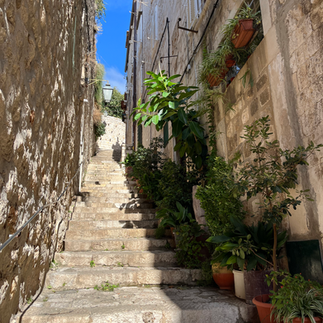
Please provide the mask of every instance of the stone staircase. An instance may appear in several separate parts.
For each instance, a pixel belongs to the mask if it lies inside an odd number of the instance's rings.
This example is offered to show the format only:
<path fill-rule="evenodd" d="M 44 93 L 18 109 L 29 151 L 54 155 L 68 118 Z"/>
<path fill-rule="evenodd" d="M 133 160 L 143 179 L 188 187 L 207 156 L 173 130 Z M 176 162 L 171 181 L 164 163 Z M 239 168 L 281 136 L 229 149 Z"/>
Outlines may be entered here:
<path fill-rule="evenodd" d="M 218 322 L 224 323 L 257 322 L 254 308 L 235 298 L 231 293 L 214 289 L 197 287 L 197 282 L 201 277 L 201 270 L 191 270 L 177 267 L 174 250 L 166 248 L 170 241 L 168 231 L 165 238 L 155 239 L 155 233 L 158 223 L 155 217 L 155 210 L 153 204 L 137 191 L 134 182 L 126 180 L 118 163 L 112 159 L 117 155 L 110 151 L 103 151 L 91 159 L 83 186 L 83 199 L 76 203 L 65 239 L 65 251 L 55 254 L 55 266 L 48 272 L 43 292 L 23 316 L 22 323 L 64 322 L 69 323 L 83 322 L 146 322 L 174 323 L 185 322 Z"/>

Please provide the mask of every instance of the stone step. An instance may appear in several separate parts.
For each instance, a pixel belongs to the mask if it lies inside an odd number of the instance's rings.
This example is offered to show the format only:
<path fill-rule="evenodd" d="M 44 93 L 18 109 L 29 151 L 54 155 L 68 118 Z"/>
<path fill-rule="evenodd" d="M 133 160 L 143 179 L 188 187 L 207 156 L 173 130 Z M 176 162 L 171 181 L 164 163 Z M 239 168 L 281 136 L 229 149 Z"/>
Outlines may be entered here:
<path fill-rule="evenodd" d="M 101 323 L 105 322 L 116 323 L 163 323 L 232 323 L 236 322 L 243 323 L 247 322 L 254 323 L 258 322 L 257 311 L 255 307 L 235 298 L 232 292 L 204 287 L 164 287 L 150 285 L 143 287 L 119 287 L 105 292 L 91 288 L 56 291 L 45 289 L 42 294 L 22 317 L 22 323 Z"/>
<path fill-rule="evenodd" d="M 80 231 L 85 230 L 94 230 L 101 229 L 120 228 L 158 228 L 158 222 L 157 218 L 152 220 L 129 221 L 123 220 L 73 220 L 69 222 L 69 230 L 73 231 L 80 230 Z"/>
<path fill-rule="evenodd" d="M 68 267 L 59 267 L 49 271 L 46 277 L 46 285 L 58 290 L 64 288 L 90 288 L 107 281 L 112 284 L 119 284 L 122 286 L 131 286 L 146 284 L 160 285 L 161 284 L 170 284 L 174 285 L 178 284 L 195 285 L 202 277 L 202 272 L 198 269 L 187 269 L 175 267 L 92 267 L 88 266 Z"/>
<path fill-rule="evenodd" d="M 146 198 L 148 197 L 144 194 L 136 193 L 131 193 L 128 191 L 121 192 L 124 190 L 117 192 L 119 191 L 113 192 L 106 192 L 106 190 L 84 190 L 84 188 L 81 192 L 82 196 L 87 196 L 83 198 L 86 199 L 88 195 L 90 197 L 100 198 L 104 197 L 105 198 L 130 198 Z"/>
<path fill-rule="evenodd" d="M 109 229 L 98 229 L 90 230 L 92 229 L 87 229 L 81 232 L 77 230 L 68 230 L 66 234 L 66 239 L 69 240 L 81 240 L 79 239 L 88 240 L 100 239 L 111 238 L 138 238 L 151 237 L 155 237 L 156 229 L 136 229 L 114 228 Z M 166 235 L 170 235 L 167 229 L 166 231 Z"/>
<path fill-rule="evenodd" d="M 116 208 L 121 210 L 124 209 L 145 209 L 154 208 L 154 204 L 152 202 L 148 203 L 147 201 L 142 202 L 144 203 L 139 203 L 136 201 L 128 201 L 123 203 L 109 202 L 93 202 L 88 201 L 84 202 L 77 202 L 76 205 L 77 208 L 104 208 L 102 209 L 111 208 Z"/>
<path fill-rule="evenodd" d="M 155 213 L 139 213 L 141 212 L 133 213 L 126 213 L 119 211 L 115 212 L 103 213 L 92 212 L 94 213 L 83 212 L 85 213 L 76 212 L 78 213 L 73 213 L 73 217 L 72 215 L 73 220 L 95 220 L 93 221 L 101 220 L 105 220 L 132 221 L 141 221 L 152 220 L 156 218 Z"/>
<path fill-rule="evenodd" d="M 115 207 L 110 207 L 106 208 L 102 207 L 84 207 L 76 206 L 74 209 L 74 213 L 116 213 L 120 214 L 125 213 L 154 213 L 156 209 L 152 208 L 132 207 L 126 207 L 119 209 L 121 208 Z"/>
<path fill-rule="evenodd" d="M 87 177 L 84 182 L 87 184 L 92 184 L 99 185 L 98 182 L 100 183 L 101 186 L 109 185 L 115 185 L 124 186 L 122 185 L 130 186 L 134 186 L 136 185 L 136 181 L 133 181 L 125 179 L 125 177 L 122 177 L 119 181 L 118 177 L 106 180 L 102 178 L 98 180 L 94 179 L 96 180 L 87 179 Z M 111 183 L 112 181 L 112 184 Z"/>
<path fill-rule="evenodd" d="M 97 185 L 94 181 L 92 182 L 84 182 L 83 187 L 82 185 L 83 190 L 85 188 L 103 188 L 107 191 L 105 192 L 108 193 L 111 191 L 124 190 L 129 189 L 127 190 L 132 190 L 136 188 L 135 185 L 128 185 L 120 183 L 118 184 L 113 184 L 111 181 L 110 183 L 106 182 L 105 183 L 98 181 Z"/>
<path fill-rule="evenodd" d="M 129 197 L 125 197 L 118 195 L 114 195 L 116 196 L 104 196 L 100 197 L 94 196 L 90 196 L 86 197 L 84 201 L 81 202 L 89 203 L 87 202 L 94 203 L 116 203 L 120 204 L 129 203 L 135 203 L 139 204 L 148 203 L 153 203 L 153 201 L 151 201 L 146 198 L 134 198 L 130 196 Z"/>
<path fill-rule="evenodd" d="M 165 247 L 168 241 L 166 238 L 159 239 L 149 238 L 114 238 L 116 239 L 86 240 L 65 240 L 65 250 L 70 251 L 82 251 L 91 250 L 104 251 L 102 250 L 117 251 L 127 250 L 132 251 L 146 251 L 160 249 Z"/>
<path fill-rule="evenodd" d="M 158 250 L 154 251 L 125 251 L 83 251 L 75 252 L 65 251 L 61 253 L 56 253 L 55 260 L 59 265 L 71 267 L 78 266 L 82 266 L 91 268 L 90 264 L 92 260 L 96 266 L 103 266 L 148 267 L 155 267 L 176 266 L 176 260 L 175 253 L 171 251 Z"/>

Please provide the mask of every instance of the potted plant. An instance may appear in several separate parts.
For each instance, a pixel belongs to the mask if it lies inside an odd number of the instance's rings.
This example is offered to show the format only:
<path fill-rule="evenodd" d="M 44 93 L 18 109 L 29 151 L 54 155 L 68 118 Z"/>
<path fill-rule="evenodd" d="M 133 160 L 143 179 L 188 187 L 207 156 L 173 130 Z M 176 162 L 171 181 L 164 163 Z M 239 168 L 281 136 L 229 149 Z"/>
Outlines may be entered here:
<path fill-rule="evenodd" d="M 212 275 L 214 282 L 218 285 L 220 289 L 229 290 L 234 290 L 234 285 L 235 287 L 234 280 L 234 276 L 231 268 L 226 266 L 222 267 L 219 263 L 216 263 L 212 264 Z"/>
<path fill-rule="evenodd" d="M 193 218 L 191 213 L 189 213 L 188 209 L 183 207 L 179 202 L 176 202 L 176 204 L 178 211 L 170 210 L 172 209 L 168 209 L 164 210 L 168 213 L 163 213 L 162 220 L 160 224 L 160 227 L 164 227 L 169 226 L 171 231 L 171 233 L 175 241 L 175 246 L 176 244 L 176 235 L 174 231 L 176 228 L 183 224 L 190 222 Z M 161 218 L 160 213 L 159 216 L 157 214 L 157 218 Z M 167 214 L 167 216 L 164 215 Z"/>
<path fill-rule="evenodd" d="M 307 147 L 299 146 L 291 150 L 284 150 L 280 148 L 278 140 L 270 141 L 270 124 L 269 115 L 257 120 L 250 126 L 245 126 L 245 135 L 241 137 L 246 140 L 246 143 L 250 148 L 252 155 L 251 162 L 247 162 L 240 170 L 239 184 L 241 182 L 241 187 L 247 194 L 247 200 L 254 196 L 258 196 L 260 200 L 259 208 L 262 213 L 262 221 L 273 227 L 272 252 L 272 258 L 273 270 L 277 272 L 277 251 L 279 247 L 277 229 L 285 215 L 291 215 L 289 208 L 292 207 L 295 209 L 301 204 L 301 198 L 304 197 L 311 200 L 306 193 L 309 190 L 300 191 L 296 197 L 291 195 L 290 190 L 295 189 L 298 181 L 297 165 L 308 165 L 306 158 L 316 150 L 323 146 L 318 144 L 316 147 L 312 141 Z M 278 290 L 277 289 L 274 281 L 274 291 Z"/>
<path fill-rule="evenodd" d="M 192 269 L 197 268 L 201 268 L 202 264 L 205 262 L 209 263 L 210 252 L 209 251 L 208 243 L 206 242 L 207 238 L 205 231 L 201 227 L 201 225 L 197 223 L 195 219 L 191 219 L 190 221 L 179 226 L 175 229 L 175 233 L 177 240 L 176 258 L 179 265 Z"/>
<path fill-rule="evenodd" d="M 249 43 L 253 36 L 255 32 L 254 25 L 259 25 L 261 21 L 260 18 L 260 11 L 254 13 L 252 9 L 247 3 L 238 12 L 236 16 L 228 21 L 223 30 L 226 37 L 229 37 L 235 48 L 240 48 L 245 47 Z"/>
<path fill-rule="evenodd" d="M 129 177 L 132 171 L 132 167 L 134 166 L 136 158 L 134 153 L 129 154 L 129 152 L 124 160 L 125 161 L 120 163 L 125 165 L 126 176 Z"/>
<path fill-rule="evenodd" d="M 241 220 L 231 217 L 230 219 L 235 229 L 222 235 L 210 237 L 207 241 L 219 244 L 215 249 L 213 257 L 213 262 L 220 262 L 222 266 L 231 266 L 236 265 L 243 273 L 242 278 L 245 280 L 239 284 L 243 290 L 236 290 L 238 297 L 243 298 L 244 293 L 243 288 L 245 287 L 245 294 L 246 300 L 249 304 L 253 298 L 259 294 L 269 293 L 269 289 L 265 284 L 265 279 L 266 269 L 272 267 L 271 259 L 274 236 L 272 225 L 261 221 L 250 226 L 244 224 Z M 277 252 L 279 252 L 286 241 L 287 237 L 286 231 L 281 231 L 277 236 L 278 243 Z"/>
<path fill-rule="evenodd" d="M 276 291 L 266 297 L 271 299 L 271 304 L 263 304 L 267 306 L 267 313 L 262 312 L 263 300 L 265 300 L 259 296 L 252 300 L 257 307 L 258 313 L 263 313 L 264 316 L 260 318 L 262 322 L 273 322 L 296 323 L 309 323 L 322 322 L 323 314 L 323 288 L 319 283 L 304 279 L 304 278 L 300 273 L 293 276 L 286 272 L 272 272 L 267 278 L 267 283 L 269 284 L 273 281 L 275 281 L 276 285 L 281 285 L 277 292 Z"/>

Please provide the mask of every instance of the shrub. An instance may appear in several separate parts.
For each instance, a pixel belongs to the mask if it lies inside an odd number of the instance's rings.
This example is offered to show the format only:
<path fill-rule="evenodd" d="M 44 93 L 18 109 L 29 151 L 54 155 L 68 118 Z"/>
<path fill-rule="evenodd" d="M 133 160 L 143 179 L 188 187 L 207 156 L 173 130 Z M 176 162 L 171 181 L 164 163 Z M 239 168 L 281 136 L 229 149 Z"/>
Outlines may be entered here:
<path fill-rule="evenodd" d="M 196 196 L 200 201 L 202 207 L 205 211 L 205 216 L 211 235 L 220 235 L 234 228 L 230 220 L 230 216 L 233 216 L 239 219 L 244 219 L 244 213 L 240 199 L 241 194 L 239 192 L 239 188 L 234 178 L 232 164 L 227 162 L 221 157 L 211 155 L 208 162 L 209 168 L 206 175 L 207 184 L 204 187 L 199 185 Z"/>

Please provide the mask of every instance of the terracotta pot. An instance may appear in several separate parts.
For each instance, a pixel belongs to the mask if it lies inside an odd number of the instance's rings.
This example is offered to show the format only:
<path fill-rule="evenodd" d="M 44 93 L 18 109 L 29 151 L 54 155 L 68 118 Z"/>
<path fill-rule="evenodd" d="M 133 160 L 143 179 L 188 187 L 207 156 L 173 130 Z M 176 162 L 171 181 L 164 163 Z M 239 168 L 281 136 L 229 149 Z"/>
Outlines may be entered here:
<path fill-rule="evenodd" d="M 244 275 L 244 271 L 237 270 L 233 270 L 234 277 L 235 295 L 237 297 L 241 299 L 245 299 L 245 294 Z"/>
<path fill-rule="evenodd" d="M 219 287 L 221 289 L 230 290 L 234 290 L 234 277 L 232 271 L 233 270 L 230 270 L 226 267 L 221 267 L 212 265 L 212 269 L 213 273 L 212 275 L 215 282 Z"/>
<path fill-rule="evenodd" d="M 256 296 L 265 294 L 269 294 L 269 291 L 273 289 L 272 286 L 268 286 L 266 282 L 265 283 L 266 274 L 270 274 L 270 271 L 255 271 L 254 270 L 247 272 L 246 270 L 244 273 L 244 281 L 245 287 L 246 303 L 248 304 L 252 304 L 252 301 Z"/>
<path fill-rule="evenodd" d="M 231 40 L 234 45 L 235 48 L 239 48 L 243 47 L 247 45 L 251 39 L 255 31 L 253 27 L 253 19 L 241 19 L 243 20 L 239 20 L 239 22 L 236 26 L 232 35 L 232 36 Z"/>
<path fill-rule="evenodd" d="M 268 303 L 266 303 L 269 299 L 269 294 L 262 294 L 264 295 L 260 295 L 253 298 L 252 302 L 257 308 L 259 318 L 261 323 L 276 323 L 276 320 L 270 318 L 271 311 L 272 309 L 272 305 Z"/>
<path fill-rule="evenodd" d="M 233 55 L 229 55 L 226 57 L 225 64 L 226 62 L 226 67 L 229 68 L 230 68 L 236 64 L 236 62 L 233 57 Z"/>
<path fill-rule="evenodd" d="M 126 171 L 126 175 L 128 178 L 131 173 L 133 168 L 131 167 L 133 166 L 127 166 L 125 170 Z"/>
<path fill-rule="evenodd" d="M 300 318 L 294 318 L 293 321 L 293 323 L 302 323 L 302 319 Z M 322 323 L 323 320 L 321 318 L 315 317 L 314 318 L 315 322 L 320 323 Z M 311 323 L 311 322 L 309 318 L 305 318 L 304 323 Z"/>
<path fill-rule="evenodd" d="M 224 69 L 221 73 L 221 75 L 217 77 L 216 77 L 211 74 L 210 73 L 207 77 L 207 80 L 211 88 L 212 87 L 217 86 L 221 83 L 225 76 L 227 71 Z"/>
<path fill-rule="evenodd" d="M 139 180 L 136 180 L 137 188 L 138 188 L 138 192 L 139 194 L 143 194 L 144 193 L 143 188 L 142 190 L 139 182 Z"/>
<path fill-rule="evenodd" d="M 269 294 L 264 294 L 262 295 L 256 296 L 252 301 L 253 304 L 256 305 L 259 317 L 261 323 L 279 323 L 281 322 L 277 322 L 274 318 L 270 319 L 272 308 L 273 308 L 271 304 L 267 303 L 266 303 L 269 299 Z M 302 319 L 300 318 L 294 318 L 292 322 L 295 323 L 302 323 Z M 315 316 L 314 320 L 318 323 L 322 323 L 322 319 Z M 310 319 L 309 318 L 305 318 L 304 323 L 311 323 Z"/>

